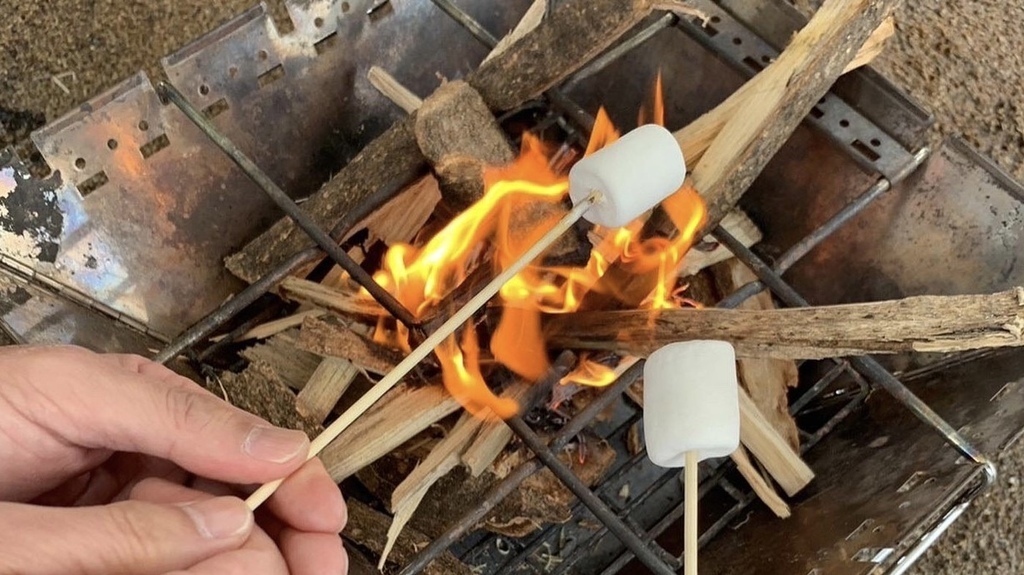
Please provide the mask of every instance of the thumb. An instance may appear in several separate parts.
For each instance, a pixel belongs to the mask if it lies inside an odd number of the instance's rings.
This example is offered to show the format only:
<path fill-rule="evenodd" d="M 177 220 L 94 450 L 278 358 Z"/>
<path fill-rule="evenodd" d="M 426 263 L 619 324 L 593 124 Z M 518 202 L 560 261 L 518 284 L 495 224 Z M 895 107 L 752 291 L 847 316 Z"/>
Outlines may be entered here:
<path fill-rule="evenodd" d="M 147 575 L 185 569 L 215 555 L 241 547 L 253 529 L 253 515 L 240 499 L 233 497 L 221 497 L 175 505 L 132 500 L 104 506 L 69 508 L 52 508 L 13 503 L 0 503 L 0 564 L 9 572 L 30 575 L 77 573 L 84 575 L 118 574 Z"/>

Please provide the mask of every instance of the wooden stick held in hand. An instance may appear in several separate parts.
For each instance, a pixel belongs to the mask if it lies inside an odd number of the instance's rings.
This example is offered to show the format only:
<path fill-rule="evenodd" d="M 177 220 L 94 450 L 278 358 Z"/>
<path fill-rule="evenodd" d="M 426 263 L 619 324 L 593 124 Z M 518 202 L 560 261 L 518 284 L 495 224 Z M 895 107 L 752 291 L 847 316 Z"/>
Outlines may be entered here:
<path fill-rule="evenodd" d="M 517 260 L 489 283 L 462 308 L 453 315 L 372 388 L 316 438 L 311 443 L 308 459 L 315 457 L 329 444 L 411 371 L 438 346 L 468 320 L 494 296 L 507 283 L 542 253 L 567 230 L 573 226 L 600 198 L 600 194 L 595 192 L 575 206 L 550 230 Z M 246 500 L 249 507 L 255 510 L 272 495 L 285 479 L 281 479 L 263 485 Z"/>

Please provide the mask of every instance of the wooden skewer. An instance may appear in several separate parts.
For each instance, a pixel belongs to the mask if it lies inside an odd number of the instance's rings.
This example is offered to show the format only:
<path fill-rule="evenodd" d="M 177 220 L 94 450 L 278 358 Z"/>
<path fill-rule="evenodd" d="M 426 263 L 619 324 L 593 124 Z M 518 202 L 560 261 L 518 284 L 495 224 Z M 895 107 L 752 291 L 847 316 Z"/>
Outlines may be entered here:
<path fill-rule="evenodd" d="M 585 199 L 571 209 L 560 221 L 518 259 L 486 285 L 468 302 L 427 338 L 391 371 L 318 436 L 311 443 L 307 460 L 317 456 L 320 452 L 393 387 L 397 384 L 417 365 L 450 335 L 499 292 L 502 286 L 509 281 L 540 255 L 581 218 L 588 209 L 601 199 L 601 192 L 594 191 Z M 284 478 L 262 485 L 245 501 L 253 511 L 269 498 L 283 482 Z"/>
<path fill-rule="evenodd" d="M 688 451 L 685 455 L 684 482 L 684 575 L 697 575 L 698 520 L 698 455 L 696 451 Z"/>

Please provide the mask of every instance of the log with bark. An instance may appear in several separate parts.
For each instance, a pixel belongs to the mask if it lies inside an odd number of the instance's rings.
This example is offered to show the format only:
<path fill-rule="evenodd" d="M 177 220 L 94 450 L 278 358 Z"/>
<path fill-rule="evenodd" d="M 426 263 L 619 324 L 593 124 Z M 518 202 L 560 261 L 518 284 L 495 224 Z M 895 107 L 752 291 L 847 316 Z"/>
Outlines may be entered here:
<path fill-rule="evenodd" d="M 591 312 L 549 316 L 544 329 L 550 344 L 558 348 L 611 350 L 626 354 L 645 356 L 662 346 L 676 341 L 698 339 L 717 339 L 732 342 L 740 358 L 818 359 L 856 355 L 914 352 L 949 352 L 1024 345 L 1024 288 L 1018 288 L 993 294 L 946 296 L 917 296 L 891 301 L 773 310 L 683 309 L 654 312 L 646 310 Z"/>
<path fill-rule="evenodd" d="M 576 71 L 608 47 L 651 12 L 650 0 L 568 0 L 562 3 L 533 30 L 526 34 L 509 49 L 491 59 L 465 79 L 477 91 L 492 111 L 510 110 L 541 94 Z M 421 171 L 425 159 L 417 144 L 415 114 L 398 122 L 371 143 L 303 205 L 318 224 L 330 230 L 344 217 L 358 207 L 368 210 L 378 206 L 391 197 L 387 190 L 398 173 L 410 179 Z M 294 254 L 314 244 L 290 219 L 282 219 L 238 253 L 227 258 L 227 267 L 235 275 L 251 283 Z M 454 117 L 460 110 L 450 110 Z"/>
<path fill-rule="evenodd" d="M 693 167 L 692 183 L 708 204 L 708 218 L 704 231 L 712 230 L 733 207 L 767 163 L 781 147 L 812 108 L 853 60 L 861 47 L 890 14 L 900 0 L 827 0 L 807 24 L 795 36 L 778 58 L 719 106 L 731 113 L 718 115 L 716 110 L 708 113 L 718 117 L 721 127 L 696 163 L 691 155 L 686 157 Z M 699 119 L 695 124 L 707 123 Z"/>

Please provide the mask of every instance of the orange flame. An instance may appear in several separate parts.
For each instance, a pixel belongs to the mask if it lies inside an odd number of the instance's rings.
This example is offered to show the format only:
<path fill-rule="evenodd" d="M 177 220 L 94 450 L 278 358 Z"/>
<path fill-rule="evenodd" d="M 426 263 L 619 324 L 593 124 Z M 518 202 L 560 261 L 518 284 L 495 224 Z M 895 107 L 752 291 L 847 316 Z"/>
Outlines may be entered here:
<path fill-rule="evenodd" d="M 568 313 L 578 310 L 591 292 L 615 299 L 622 305 L 655 310 L 677 308 L 688 303 L 675 288 L 677 269 L 707 215 L 702 201 L 693 188 L 685 187 L 661 204 L 679 232 L 672 238 L 641 238 L 642 220 L 614 230 L 595 227 L 591 234 L 595 242 L 588 261 L 584 267 L 530 265 L 499 290 L 503 313 L 488 346 L 495 360 L 516 374 L 531 381 L 540 378 L 550 366 L 541 325 L 542 313 Z M 551 167 L 552 155 L 536 137 L 526 134 L 519 157 L 512 165 L 485 170 L 486 192 L 482 199 L 457 217 L 419 249 L 405 244 L 391 246 L 375 279 L 419 319 L 436 310 L 445 297 L 467 277 L 477 264 L 483 251 L 490 246 L 496 273 L 508 267 L 563 215 L 568 186 L 566 174 Z M 495 396 L 487 387 L 479 363 L 480 349 L 474 325 L 465 327 L 460 344 L 453 335 L 435 351 L 441 365 L 443 383 L 451 394 L 470 412 L 485 418 L 491 413 L 505 419 L 518 412 L 517 402 Z M 562 381 L 600 387 L 614 381 L 615 370 L 584 357 L 575 371 Z M 620 136 L 604 109 L 600 109 L 585 156 L 615 142 Z M 401 326 L 391 328 L 382 317 L 374 339 L 409 350 L 408 332 Z M 641 122 L 664 124 L 664 110 L 659 73 L 651 110 L 641 110 Z M 526 213 L 535 216 L 526 230 L 516 225 Z M 607 273 L 618 260 L 617 274 Z"/>

